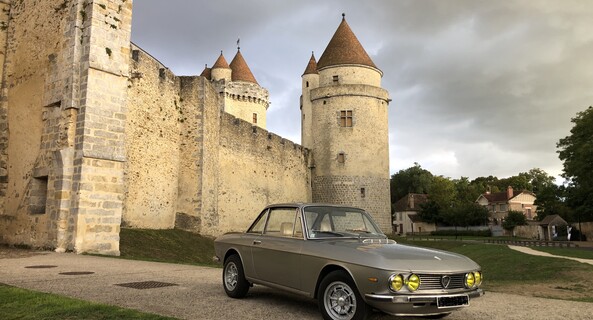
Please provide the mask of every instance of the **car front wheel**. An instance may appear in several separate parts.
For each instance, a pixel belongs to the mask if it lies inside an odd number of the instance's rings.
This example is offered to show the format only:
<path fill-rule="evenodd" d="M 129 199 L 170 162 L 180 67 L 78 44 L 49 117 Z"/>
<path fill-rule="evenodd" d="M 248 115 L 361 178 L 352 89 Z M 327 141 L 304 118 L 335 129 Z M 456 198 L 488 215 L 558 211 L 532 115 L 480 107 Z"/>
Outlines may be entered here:
<path fill-rule="evenodd" d="M 348 273 L 340 270 L 329 273 L 321 282 L 318 291 L 318 301 L 319 307 L 324 319 L 331 320 L 353 319 L 358 320 L 366 319 L 370 311 L 370 307 L 363 301 Z"/>
<path fill-rule="evenodd" d="M 224 263 L 222 279 L 224 288 L 226 293 L 229 297 L 236 298 L 240 298 L 244 297 L 247 293 L 249 289 L 249 283 L 245 278 L 241 260 L 237 254 L 229 256 Z"/>

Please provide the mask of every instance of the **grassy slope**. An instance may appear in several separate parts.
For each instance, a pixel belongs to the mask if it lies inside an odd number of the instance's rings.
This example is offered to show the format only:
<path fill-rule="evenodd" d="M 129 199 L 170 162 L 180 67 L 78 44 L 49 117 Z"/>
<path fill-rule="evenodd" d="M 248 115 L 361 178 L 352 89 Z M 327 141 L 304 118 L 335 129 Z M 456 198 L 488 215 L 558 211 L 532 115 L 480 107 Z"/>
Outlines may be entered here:
<path fill-rule="evenodd" d="M 212 238 L 198 235 L 190 232 L 179 230 L 162 230 L 130 229 L 122 228 L 120 234 L 120 251 L 121 257 L 129 259 L 177 263 L 213 266 L 220 266 L 211 259 L 214 257 L 214 246 Z"/>

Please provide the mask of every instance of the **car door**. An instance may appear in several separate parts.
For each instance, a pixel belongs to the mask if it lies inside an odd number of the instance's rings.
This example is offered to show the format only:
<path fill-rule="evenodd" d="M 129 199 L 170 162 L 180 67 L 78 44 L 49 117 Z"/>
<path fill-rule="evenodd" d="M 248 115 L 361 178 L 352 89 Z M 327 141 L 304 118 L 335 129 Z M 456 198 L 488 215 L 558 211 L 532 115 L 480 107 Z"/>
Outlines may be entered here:
<path fill-rule="evenodd" d="M 300 290 L 301 284 L 300 264 L 301 258 L 300 256 L 304 240 L 303 236 L 301 220 L 296 207 L 282 207 L 280 208 L 271 208 L 268 214 L 268 219 L 263 233 L 253 241 L 252 250 L 252 260 L 257 279 L 276 284 Z"/>

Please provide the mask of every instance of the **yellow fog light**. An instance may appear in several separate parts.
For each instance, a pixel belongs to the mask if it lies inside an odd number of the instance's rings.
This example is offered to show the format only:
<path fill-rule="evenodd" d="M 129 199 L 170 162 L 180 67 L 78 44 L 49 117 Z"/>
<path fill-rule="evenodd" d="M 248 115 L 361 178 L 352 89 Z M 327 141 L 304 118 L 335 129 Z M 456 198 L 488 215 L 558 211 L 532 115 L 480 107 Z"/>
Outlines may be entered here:
<path fill-rule="evenodd" d="M 474 274 L 475 284 L 476 286 L 480 286 L 482 283 L 483 278 L 482 277 L 482 273 L 479 271 L 477 271 L 472 274 Z"/>
<path fill-rule="evenodd" d="M 409 290 L 412 291 L 416 291 L 419 287 L 421 282 L 419 277 L 417 275 L 413 274 L 411 274 L 408 278 L 406 284 Z"/>
<path fill-rule="evenodd" d="M 396 292 L 400 290 L 402 288 L 404 284 L 404 280 L 402 275 L 398 274 L 396 275 L 392 275 L 389 279 L 389 286 L 391 290 Z"/>
<path fill-rule="evenodd" d="M 476 280 L 474 274 L 475 273 L 469 272 L 471 273 L 467 273 L 465 277 L 465 284 L 467 288 L 473 288 L 476 282 L 474 281 Z"/>

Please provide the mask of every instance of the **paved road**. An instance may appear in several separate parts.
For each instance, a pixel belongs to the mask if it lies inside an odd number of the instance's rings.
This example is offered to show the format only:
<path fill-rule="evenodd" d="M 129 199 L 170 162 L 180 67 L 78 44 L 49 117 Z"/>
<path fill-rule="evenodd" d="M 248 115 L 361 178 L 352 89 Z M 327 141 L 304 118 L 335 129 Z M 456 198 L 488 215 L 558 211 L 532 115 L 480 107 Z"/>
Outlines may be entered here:
<path fill-rule="evenodd" d="M 44 253 L 33 256 L 5 256 L 0 259 L 0 282 L 19 287 L 115 305 L 185 319 L 321 319 L 315 301 L 258 286 L 254 287 L 245 299 L 237 300 L 228 298 L 221 286 L 221 269 L 202 267 L 128 260 L 71 254 Z M 515 319 L 525 320 L 530 319 L 593 319 L 593 304 L 535 298 L 497 293 L 487 293 L 484 297 L 472 301 L 472 306 L 456 312 L 446 318 L 451 320 L 472 319 L 478 320 Z M 177 284 L 173 286 L 147 289 L 135 289 L 116 285 L 141 281 L 154 281 Z M 372 318 L 384 320 L 402 319 L 376 313 Z M 92 272 L 92 274 L 64 275 L 63 272 Z M 26 268 L 32 266 L 56 266 L 52 268 Z"/>

